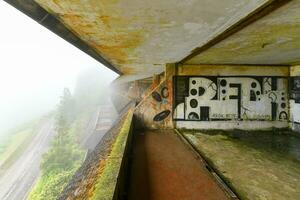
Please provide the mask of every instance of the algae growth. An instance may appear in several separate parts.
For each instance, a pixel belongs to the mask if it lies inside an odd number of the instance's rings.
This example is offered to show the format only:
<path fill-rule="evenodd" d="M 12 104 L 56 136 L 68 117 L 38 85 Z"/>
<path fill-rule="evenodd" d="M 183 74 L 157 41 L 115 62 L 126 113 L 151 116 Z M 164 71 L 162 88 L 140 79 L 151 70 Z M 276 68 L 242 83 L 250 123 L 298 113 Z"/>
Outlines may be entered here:
<path fill-rule="evenodd" d="M 213 166 L 225 180 L 237 193 L 241 199 L 258 200 L 291 200 L 300 199 L 300 139 L 291 135 L 280 134 L 272 132 L 225 132 L 204 133 L 196 131 L 182 131 L 185 136 L 202 154 Z"/>
<path fill-rule="evenodd" d="M 94 193 L 91 199 L 102 199 L 104 200 L 109 199 L 109 200 L 113 199 L 114 193 L 117 186 L 118 177 L 120 172 L 122 162 L 125 151 L 126 145 L 129 135 L 131 127 L 133 114 L 133 110 L 130 110 L 128 113 L 119 133 L 112 147 L 110 154 L 106 160 L 105 166 L 104 166 L 102 170 L 103 170 L 99 178 L 98 179 L 96 184 Z"/>

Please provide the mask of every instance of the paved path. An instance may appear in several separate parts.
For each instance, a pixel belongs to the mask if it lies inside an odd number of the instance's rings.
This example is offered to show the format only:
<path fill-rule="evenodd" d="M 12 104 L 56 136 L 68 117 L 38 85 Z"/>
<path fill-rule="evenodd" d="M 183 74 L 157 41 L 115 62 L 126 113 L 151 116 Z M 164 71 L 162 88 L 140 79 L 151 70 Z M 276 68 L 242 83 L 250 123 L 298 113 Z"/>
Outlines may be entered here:
<path fill-rule="evenodd" d="M 21 200 L 26 199 L 28 193 L 39 175 L 39 167 L 42 155 L 48 147 L 49 142 L 53 135 L 54 129 L 53 124 L 53 120 L 47 120 L 42 122 L 41 126 L 38 132 L 28 147 L 16 162 L 6 171 L 4 175 L 0 177 L 0 200 Z"/>
<path fill-rule="evenodd" d="M 129 199 L 132 200 L 213 200 L 222 200 L 229 199 L 223 191 L 214 180 L 205 167 L 204 163 L 189 149 L 187 145 L 182 142 L 178 136 L 171 131 L 158 132 L 156 131 L 147 131 L 141 134 L 138 134 L 134 145 L 132 166 L 129 190 Z"/>

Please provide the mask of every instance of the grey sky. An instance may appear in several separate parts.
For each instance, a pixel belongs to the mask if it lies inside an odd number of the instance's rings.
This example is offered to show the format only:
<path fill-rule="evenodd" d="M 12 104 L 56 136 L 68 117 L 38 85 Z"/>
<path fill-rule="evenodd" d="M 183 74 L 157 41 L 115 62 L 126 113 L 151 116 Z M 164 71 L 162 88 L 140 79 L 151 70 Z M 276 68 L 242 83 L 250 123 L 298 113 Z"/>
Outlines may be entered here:
<path fill-rule="evenodd" d="M 117 75 L 87 55 L 54 34 L 34 21 L 3 1 L 0 1 L 0 97 L 0 135 L 8 128 L 45 113 L 56 105 L 63 88 L 66 87 L 73 89 L 76 77 L 80 71 L 90 67 L 98 68 L 105 80 L 110 81 L 117 77 Z"/>

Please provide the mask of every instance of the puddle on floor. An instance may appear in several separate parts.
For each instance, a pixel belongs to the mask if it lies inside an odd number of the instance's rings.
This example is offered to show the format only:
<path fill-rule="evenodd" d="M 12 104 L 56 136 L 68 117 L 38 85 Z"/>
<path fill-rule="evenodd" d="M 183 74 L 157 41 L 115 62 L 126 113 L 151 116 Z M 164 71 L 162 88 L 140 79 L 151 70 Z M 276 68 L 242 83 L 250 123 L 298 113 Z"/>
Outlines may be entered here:
<path fill-rule="evenodd" d="M 211 132 L 204 133 L 196 131 L 182 131 L 183 133 L 214 166 L 234 189 L 242 199 L 257 200 L 296 200 L 300 199 L 300 138 L 291 135 L 281 134 L 279 132 L 244 132 L 240 131 L 224 132 Z"/>

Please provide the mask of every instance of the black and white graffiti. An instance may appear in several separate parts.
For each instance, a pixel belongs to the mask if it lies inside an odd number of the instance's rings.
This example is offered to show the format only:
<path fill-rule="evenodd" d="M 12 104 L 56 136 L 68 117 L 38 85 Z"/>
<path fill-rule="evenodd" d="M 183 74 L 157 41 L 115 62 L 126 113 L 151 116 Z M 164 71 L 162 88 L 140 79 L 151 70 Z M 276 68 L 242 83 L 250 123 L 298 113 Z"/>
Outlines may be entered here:
<path fill-rule="evenodd" d="M 218 76 L 193 77 L 181 76 L 174 76 L 174 120 L 202 121 L 233 120 L 273 120 L 288 121 L 288 79 L 284 77 L 240 77 L 228 76 L 224 77 Z"/>
<path fill-rule="evenodd" d="M 162 87 L 160 91 L 160 93 L 156 91 L 152 92 L 152 97 L 160 106 L 157 107 L 161 108 L 161 105 L 166 105 L 168 104 L 168 100 L 169 92 L 167 87 Z M 160 112 L 154 116 L 153 121 L 158 122 L 165 120 L 169 115 L 170 115 L 171 111 L 167 109 L 165 110 Z"/>

